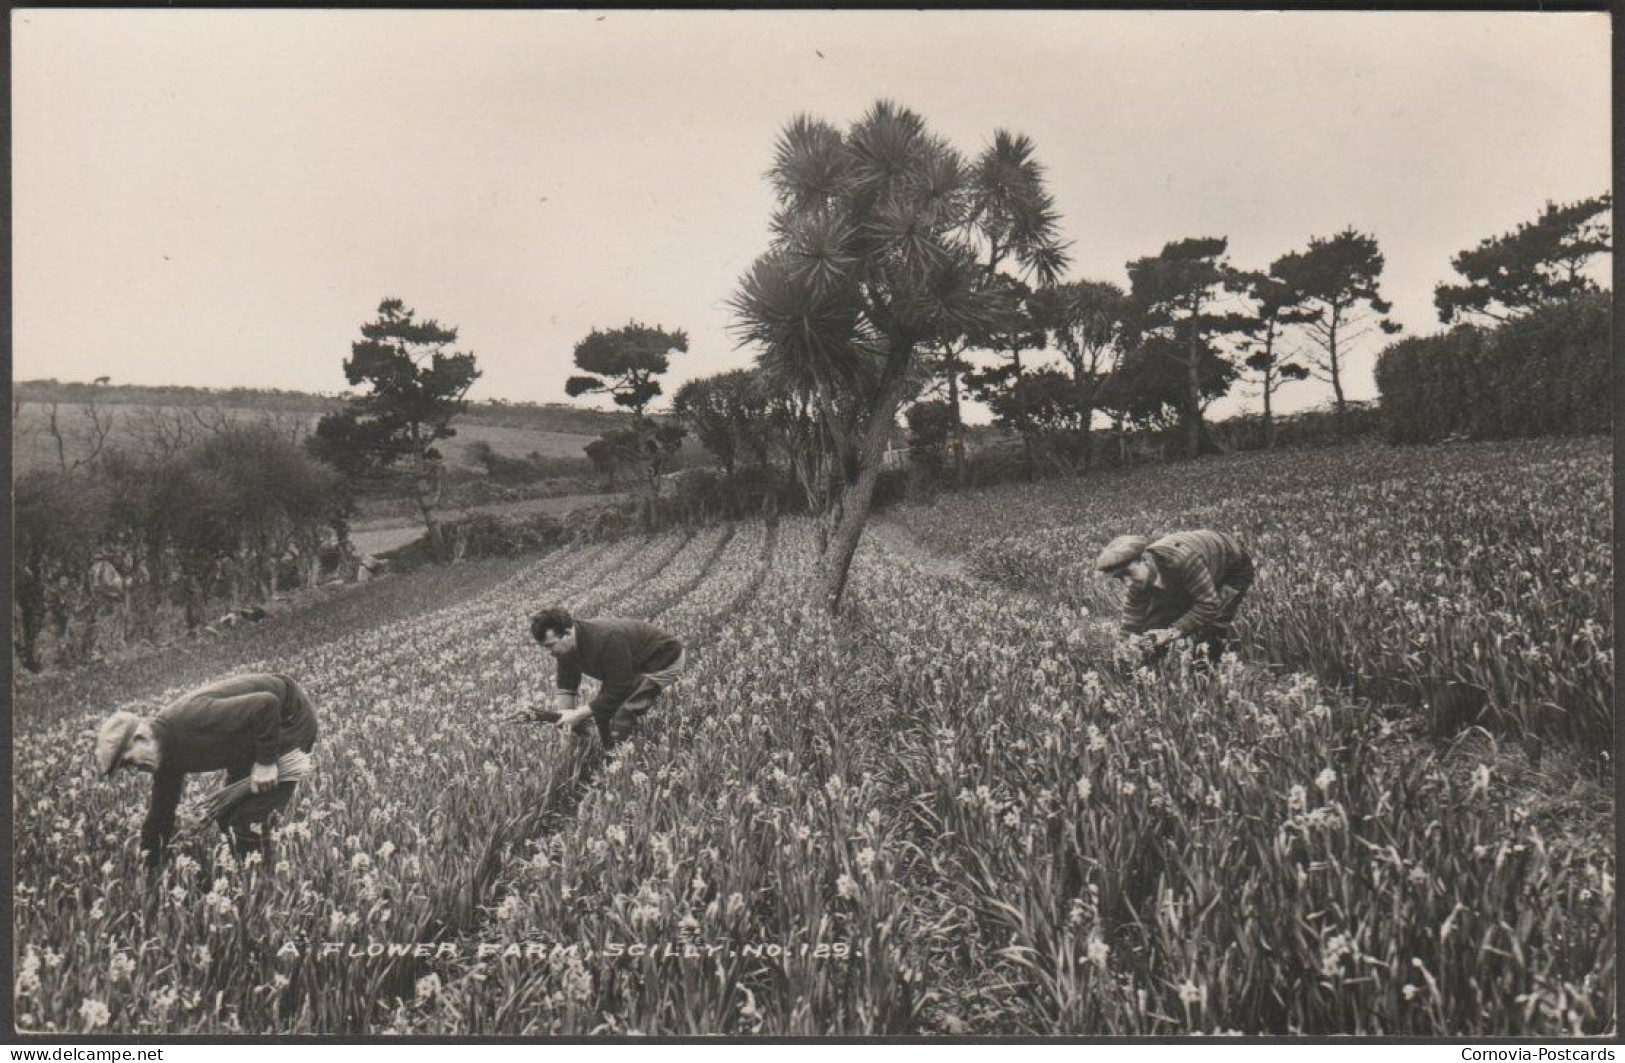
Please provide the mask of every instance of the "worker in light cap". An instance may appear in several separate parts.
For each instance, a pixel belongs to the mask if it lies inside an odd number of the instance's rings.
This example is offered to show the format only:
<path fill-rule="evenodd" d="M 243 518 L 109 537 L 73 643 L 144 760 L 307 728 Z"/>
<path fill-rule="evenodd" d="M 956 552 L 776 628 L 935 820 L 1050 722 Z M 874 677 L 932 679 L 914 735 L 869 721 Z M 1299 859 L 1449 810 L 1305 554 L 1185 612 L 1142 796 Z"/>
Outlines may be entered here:
<path fill-rule="evenodd" d="M 189 773 L 225 770 L 227 785 L 246 778 L 250 794 L 220 813 L 217 821 L 239 859 L 257 851 L 269 864 L 272 818 L 290 806 L 298 783 L 279 779 L 277 759 L 292 750 L 311 751 L 318 732 L 313 702 L 292 678 L 279 674 L 249 674 L 218 681 L 183 695 L 150 717 L 121 710 L 113 713 L 100 725 L 93 752 L 99 775 L 106 777 L 123 767 L 151 773 L 154 782 L 140 841 L 150 869 L 160 866 L 174 831 L 176 812 Z"/>
<path fill-rule="evenodd" d="M 1228 647 L 1237 610 L 1255 578 L 1255 565 L 1245 548 L 1231 535 L 1209 530 L 1176 532 L 1152 541 L 1143 536 L 1125 535 L 1113 539 L 1099 555 L 1096 567 L 1102 574 L 1128 582 L 1120 626 L 1125 634 L 1147 635 L 1158 652 L 1180 637 L 1189 637 L 1215 661 Z"/>

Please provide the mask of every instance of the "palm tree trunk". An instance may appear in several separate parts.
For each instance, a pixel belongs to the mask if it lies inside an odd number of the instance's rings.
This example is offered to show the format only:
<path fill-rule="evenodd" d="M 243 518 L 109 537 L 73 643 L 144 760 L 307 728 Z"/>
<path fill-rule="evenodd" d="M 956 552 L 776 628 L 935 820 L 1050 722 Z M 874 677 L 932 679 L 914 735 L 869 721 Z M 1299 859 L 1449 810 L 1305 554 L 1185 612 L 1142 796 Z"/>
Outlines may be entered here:
<path fill-rule="evenodd" d="M 884 452 L 897 412 L 908 389 L 906 374 L 899 372 L 878 398 L 868 417 L 857 454 L 858 473 L 855 481 L 844 486 L 837 500 L 837 514 L 826 549 L 821 559 L 818 591 L 823 605 L 832 612 L 838 610 L 848 578 L 851 563 L 864 530 L 881 469 Z"/>

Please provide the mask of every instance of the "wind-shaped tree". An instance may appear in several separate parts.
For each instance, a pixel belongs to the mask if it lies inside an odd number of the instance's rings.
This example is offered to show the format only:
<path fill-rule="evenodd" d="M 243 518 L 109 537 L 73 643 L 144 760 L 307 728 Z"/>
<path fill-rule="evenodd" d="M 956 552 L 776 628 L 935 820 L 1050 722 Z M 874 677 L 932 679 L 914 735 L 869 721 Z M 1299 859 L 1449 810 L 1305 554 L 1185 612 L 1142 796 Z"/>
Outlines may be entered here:
<path fill-rule="evenodd" d="M 480 374 L 473 354 L 446 350 L 457 338 L 457 330 L 432 320 L 420 320 L 401 300 L 390 298 L 380 302 L 377 320 L 361 325 L 362 339 L 353 343 L 343 368 L 350 385 L 365 385 L 370 389 L 319 421 L 310 449 L 352 476 L 364 470 L 406 465 L 410 493 L 421 514 L 435 558 L 444 562 L 448 557 L 434 510 L 439 503 L 443 480 L 443 459 L 435 444 L 457 434 L 449 422 L 466 407 L 466 393 Z"/>
<path fill-rule="evenodd" d="M 1048 328 L 1051 343 L 1060 350 L 1072 372 L 1083 460 L 1086 466 L 1093 461 L 1093 442 L 1091 426 L 1101 387 L 1107 377 L 1119 364 L 1130 342 L 1130 311 L 1125 294 L 1118 286 L 1109 282 L 1080 280 L 1057 286 L 1043 295 L 1044 309 L 1041 316 Z"/>
<path fill-rule="evenodd" d="M 750 267 L 731 301 L 740 342 L 758 345 L 760 366 L 786 391 L 808 395 L 828 431 L 843 447 L 841 487 L 830 511 L 817 593 L 831 609 L 839 606 L 851 561 L 866 522 L 886 443 L 901 405 L 921 387 L 920 351 L 942 337 L 989 327 L 993 310 L 967 229 L 973 218 L 972 184 L 960 154 L 911 111 L 882 100 L 845 132 L 807 115 L 793 119 L 780 136 L 769 175 L 777 200 L 770 248 Z"/>
<path fill-rule="evenodd" d="M 683 330 L 667 331 L 658 326 L 645 326 L 634 321 L 623 327 L 605 331 L 595 329 L 575 346 L 574 359 L 576 366 L 591 375 L 574 375 L 566 381 L 566 393 L 572 397 L 596 393 L 609 395 L 615 403 L 633 412 L 633 447 L 642 460 L 647 476 L 646 485 L 651 494 L 666 460 L 680 448 L 684 431 L 677 425 L 656 423 L 647 413 L 649 404 L 663 392 L 658 377 L 668 371 L 671 354 L 688 351 L 688 337 Z M 608 447 L 625 449 L 626 439 L 612 432 L 606 439 L 614 437 Z"/>
<path fill-rule="evenodd" d="M 1143 337 L 1141 357 L 1135 360 L 1139 371 L 1176 358 L 1179 386 L 1172 395 L 1184 434 L 1187 457 L 1200 454 L 1207 437 L 1202 416 L 1216 385 L 1221 395 L 1234 373 L 1233 366 L 1212 366 L 1212 360 L 1226 361 L 1213 346 L 1213 339 L 1242 325 L 1236 315 L 1218 310 L 1230 269 L 1225 259 L 1228 243 L 1225 237 L 1197 237 L 1168 242 L 1158 255 L 1141 258 L 1127 263 L 1135 319 L 1134 330 Z M 1168 383 L 1161 373 L 1151 372 L 1146 379 Z"/>
<path fill-rule="evenodd" d="M 1548 203 L 1536 221 L 1520 224 L 1515 231 L 1482 240 L 1477 247 L 1459 252 L 1450 261 L 1466 283 L 1457 285 L 1441 284 L 1435 288 L 1435 305 L 1442 322 L 1448 324 L 1458 318 L 1471 316 L 1501 322 L 1521 317 L 1543 305 L 1565 301 L 1600 289 L 1595 281 L 1581 273 L 1591 256 L 1612 251 L 1608 214 L 1612 205 L 1611 193 L 1567 204 Z"/>
<path fill-rule="evenodd" d="M 1339 430 L 1346 416 L 1346 402 L 1342 382 L 1350 348 L 1369 332 L 1370 313 L 1387 314 L 1393 307 L 1380 296 L 1379 281 L 1385 263 L 1375 238 L 1349 228 L 1328 238 L 1313 237 L 1305 251 L 1289 253 L 1276 260 L 1268 271 L 1289 287 L 1294 306 L 1304 312 L 1302 328 L 1311 345 L 1306 357 L 1312 374 L 1332 385 Z M 1383 317 L 1376 325 L 1385 334 L 1397 333 L 1401 327 Z"/>
<path fill-rule="evenodd" d="M 1309 369 L 1281 352 L 1280 345 L 1286 327 L 1303 323 L 1311 318 L 1310 313 L 1294 305 L 1295 296 L 1291 288 L 1279 278 L 1263 272 L 1241 272 L 1232 281 L 1233 288 L 1249 298 L 1253 307 L 1242 328 L 1244 365 L 1252 371 L 1262 400 L 1262 423 L 1265 448 L 1273 448 L 1275 441 L 1275 426 L 1273 420 L 1273 396 L 1282 384 L 1307 378 Z"/>

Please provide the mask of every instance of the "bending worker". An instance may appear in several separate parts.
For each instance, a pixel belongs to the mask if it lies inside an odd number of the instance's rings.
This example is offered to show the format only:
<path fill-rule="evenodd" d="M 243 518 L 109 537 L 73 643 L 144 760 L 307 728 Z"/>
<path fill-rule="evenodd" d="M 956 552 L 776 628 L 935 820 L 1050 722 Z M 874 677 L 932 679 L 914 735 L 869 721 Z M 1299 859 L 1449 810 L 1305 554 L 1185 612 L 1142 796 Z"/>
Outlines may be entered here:
<path fill-rule="evenodd" d="M 1108 576 L 1127 581 L 1128 589 L 1123 605 L 1121 627 L 1124 634 L 1149 635 L 1154 650 L 1161 651 L 1177 638 L 1189 637 L 1215 661 L 1228 647 L 1237 611 L 1255 577 L 1255 566 L 1248 552 L 1231 535 L 1206 529 L 1172 533 L 1153 542 L 1141 536 L 1127 535 L 1114 538 L 1099 555 L 1097 569 Z"/>
<path fill-rule="evenodd" d="M 176 811 L 190 772 L 226 771 L 226 785 L 247 778 L 249 795 L 219 813 L 217 823 L 230 838 L 234 854 L 240 858 L 257 851 L 268 865 L 272 861 L 271 834 L 274 816 L 284 811 L 293 799 L 298 783 L 279 779 L 277 759 L 294 749 L 310 752 L 318 734 L 313 703 L 295 681 L 283 675 L 249 674 L 218 681 L 183 695 L 151 717 L 124 711 L 114 712 L 101 724 L 94 749 L 98 773 L 107 777 L 120 768 L 133 768 L 153 775 L 152 792 L 140 842 L 150 869 L 160 866 L 174 832 Z"/>
<path fill-rule="evenodd" d="M 576 621 L 566 607 L 553 607 L 541 611 L 530 620 L 531 637 L 557 660 L 557 725 L 562 729 L 585 734 L 590 715 L 606 749 L 630 734 L 664 689 L 676 681 L 686 662 L 681 641 L 657 627 L 641 620 L 610 618 Z M 575 707 L 583 675 L 600 680 L 601 688 L 588 707 Z"/>

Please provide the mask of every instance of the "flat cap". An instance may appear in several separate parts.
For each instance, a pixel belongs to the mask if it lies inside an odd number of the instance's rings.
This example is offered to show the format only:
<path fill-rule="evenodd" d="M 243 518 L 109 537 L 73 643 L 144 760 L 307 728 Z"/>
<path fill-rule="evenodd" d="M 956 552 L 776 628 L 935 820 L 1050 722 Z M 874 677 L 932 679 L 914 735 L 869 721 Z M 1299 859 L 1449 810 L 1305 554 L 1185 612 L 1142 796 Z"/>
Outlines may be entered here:
<path fill-rule="evenodd" d="M 137 714 L 121 710 L 113 713 L 101 724 L 96 737 L 94 749 L 95 764 L 99 775 L 105 776 L 111 774 L 125 751 L 137 726 L 142 718 Z"/>
<path fill-rule="evenodd" d="M 1146 537 L 1135 535 L 1122 535 L 1111 540 L 1097 558 L 1096 567 L 1101 573 L 1112 573 L 1137 559 L 1151 543 Z"/>

